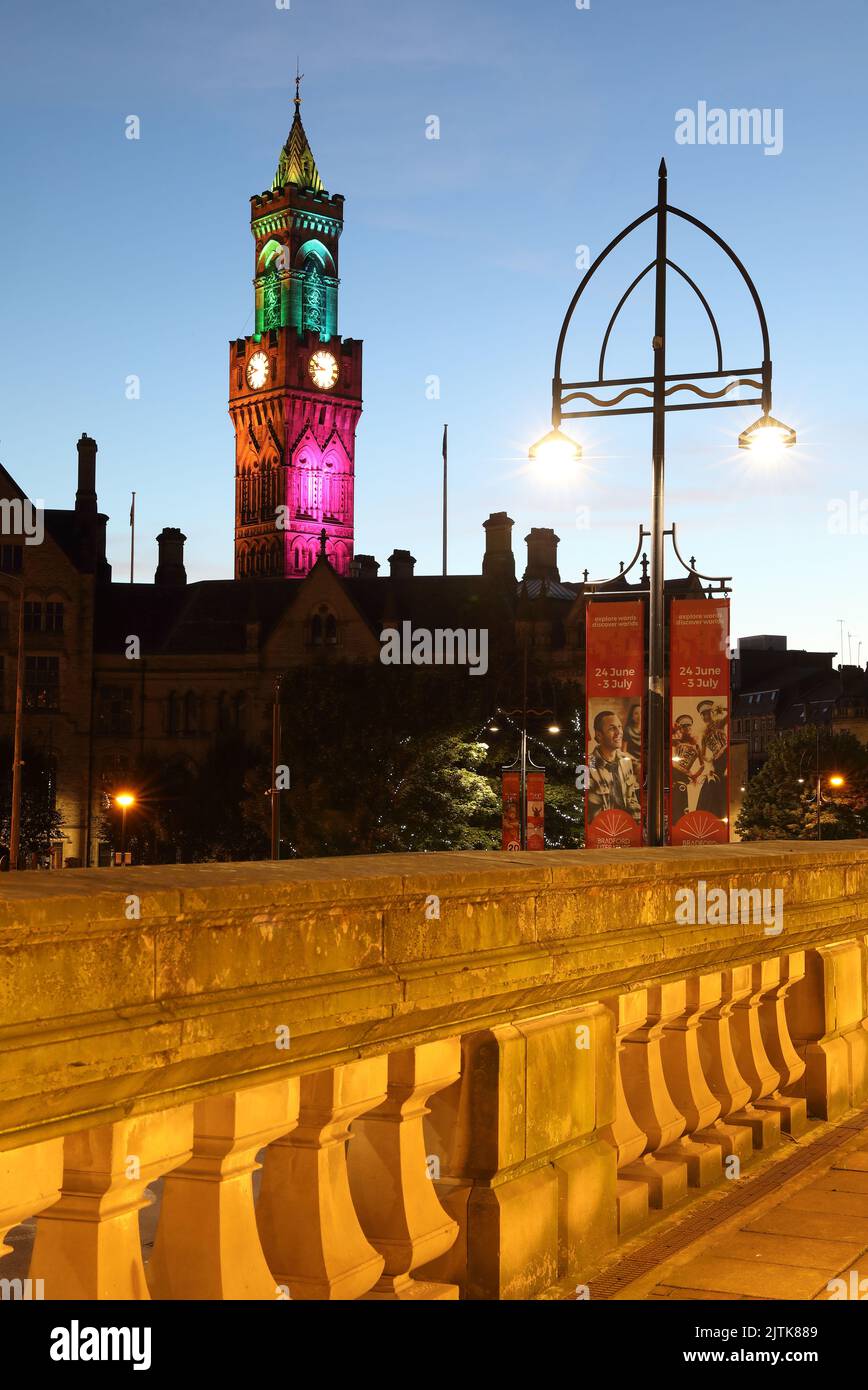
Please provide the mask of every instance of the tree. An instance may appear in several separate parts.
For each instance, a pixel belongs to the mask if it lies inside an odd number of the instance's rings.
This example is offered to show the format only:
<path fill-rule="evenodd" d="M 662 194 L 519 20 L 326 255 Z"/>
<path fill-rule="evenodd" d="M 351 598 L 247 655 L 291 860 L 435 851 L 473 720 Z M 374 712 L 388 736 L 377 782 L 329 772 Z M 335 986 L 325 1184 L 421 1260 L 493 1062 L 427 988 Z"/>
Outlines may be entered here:
<path fill-rule="evenodd" d="M 743 840 L 786 839 L 817 839 L 817 768 L 822 776 L 823 802 L 820 808 L 820 830 L 823 839 L 857 838 L 868 835 L 868 749 L 850 732 L 808 726 L 780 736 L 771 743 L 767 759 L 761 770 L 748 782 L 740 815 L 736 827 Z M 829 785 L 829 777 L 835 774 L 844 778 L 844 785 L 837 790 Z"/>
<path fill-rule="evenodd" d="M 112 798 L 122 787 L 135 793 L 136 800 L 126 819 L 126 848 L 132 852 L 134 862 L 159 863 L 262 859 L 268 853 L 268 838 L 258 821 L 245 813 L 245 801 L 253 794 L 247 778 L 257 762 L 257 755 L 238 733 L 231 732 L 219 735 L 197 768 L 181 763 L 165 763 L 153 757 L 138 758 L 118 777 L 115 785 L 105 787 L 106 803 L 102 819 L 102 838 L 117 849 L 121 842 L 121 813 Z M 264 802 L 267 780 L 267 771 L 260 775 L 259 796 Z"/>
<path fill-rule="evenodd" d="M 491 708 L 492 693 L 487 677 L 470 677 L 464 669 L 385 666 L 379 663 L 368 666 L 346 664 L 294 671 L 283 683 L 281 760 L 290 770 L 290 790 L 281 794 L 282 853 L 288 857 L 497 847 L 499 840 L 499 802 L 485 773 L 485 736 L 479 730 Z M 266 766 L 258 797 L 250 786 L 245 813 L 262 824 L 269 812 L 260 792 L 271 783 Z"/>
<path fill-rule="evenodd" d="M 55 775 L 54 760 L 41 749 L 25 745 L 22 751 L 22 783 L 20 837 L 19 849 L 21 863 L 34 854 L 49 854 L 52 843 L 65 839 L 62 829 L 63 818 L 54 801 Z M 12 774 L 13 744 L 11 739 L 0 740 L 0 847 L 0 858 L 4 858 L 9 846 L 11 827 Z"/>

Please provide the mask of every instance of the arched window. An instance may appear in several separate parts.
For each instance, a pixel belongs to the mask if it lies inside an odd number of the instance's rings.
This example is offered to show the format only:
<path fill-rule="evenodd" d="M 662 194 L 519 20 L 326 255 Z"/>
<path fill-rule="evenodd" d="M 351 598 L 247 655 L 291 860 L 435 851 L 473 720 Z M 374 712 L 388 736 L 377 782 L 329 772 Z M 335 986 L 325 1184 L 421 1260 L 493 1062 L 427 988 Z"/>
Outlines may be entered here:
<path fill-rule="evenodd" d="M 315 614 L 311 621 L 311 641 L 313 645 L 322 645 L 323 639 L 323 623 L 322 618 L 319 614 Z"/>
<path fill-rule="evenodd" d="M 322 334 L 325 322 L 325 289 L 320 264 L 313 255 L 308 255 L 304 264 L 302 288 L 302 330 Z"/>
<path fill-rule="evenodd" d="M 266 331 L 279 329 L 281 325 L 281 284 L 280 273 L 275 263 L 266 274 L 263 286 L 263 304 L 262 331 Z"/>
<path fill-rule="evenodd" d="M 330 613 L 326 616 L 324 625 L 325 643 L 328 645 L 337 645 L 337 622 L 335 616 Z"/>

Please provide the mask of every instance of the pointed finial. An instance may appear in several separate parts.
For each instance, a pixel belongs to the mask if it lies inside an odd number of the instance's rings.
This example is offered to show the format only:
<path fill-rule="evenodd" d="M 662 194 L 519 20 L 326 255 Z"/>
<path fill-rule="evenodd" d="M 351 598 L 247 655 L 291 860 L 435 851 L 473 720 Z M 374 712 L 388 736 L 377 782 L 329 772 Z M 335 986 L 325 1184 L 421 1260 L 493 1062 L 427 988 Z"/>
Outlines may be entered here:
<path fill-rule="evenodd" d="M 667 168 L 665 158 L 661 158 L 660 164 L 658 170 L 658 178 L 667 178 Z"/>
<path fill-rule="evenodd" d="M 299 66 L 299 62 L 297 57 L 297 69 L 295 81 L 296 83 L 296 93 L 294 101 L 297 111 L 301 103 L 300 92 L 300 83 L 304 75 L 300 73 Z"/>
<path fill-rule="evenodd" d="M 326 529 L 322 528 L 320 535 L 320 556 L 326 558 L 327 534 Z"/>

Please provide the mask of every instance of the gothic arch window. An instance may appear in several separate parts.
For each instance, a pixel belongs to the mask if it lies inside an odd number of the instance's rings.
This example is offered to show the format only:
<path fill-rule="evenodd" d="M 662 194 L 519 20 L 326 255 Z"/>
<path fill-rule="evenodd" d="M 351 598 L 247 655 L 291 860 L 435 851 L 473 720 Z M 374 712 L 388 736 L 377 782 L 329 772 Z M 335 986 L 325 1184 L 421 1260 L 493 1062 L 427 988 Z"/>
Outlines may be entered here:
<path fill-rule="evenodd" d="M 325 322 L 325 289 L 320 264 L 314 256 L 309 255 L 305 261 L 302 285 L 302 328 L 305 332 L 309 331 L 323 334 Z"/>
<path fill-rule="evenodd" d="M 323 620 L 321 614 L 316 614 L 312 617 L 310 627 L 311 643 L 314 645 L 322 645 L 323 639 Z"/>
<path fill-rule="evenodd" d="M 324 636 L 326 645 L 337 645 L 337 621 L 334 615 L 330 613 L 325 617 L 324 630 Z"/>
<path fill-rule="evenodd" d="M 263 287 L 263 304 L 262 327 L 264 332 L 279 329 L 281 325 L 281 276 L 275 264 L 266 274 Z"/>

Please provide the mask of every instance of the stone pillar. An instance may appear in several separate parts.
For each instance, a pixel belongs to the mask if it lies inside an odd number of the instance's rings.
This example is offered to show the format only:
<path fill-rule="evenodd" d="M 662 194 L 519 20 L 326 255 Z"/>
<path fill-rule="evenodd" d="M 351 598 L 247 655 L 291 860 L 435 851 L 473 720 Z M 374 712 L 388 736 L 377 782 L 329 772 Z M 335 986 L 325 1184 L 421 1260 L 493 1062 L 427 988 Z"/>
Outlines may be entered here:
<path fill-rule="evenodd" d="M 144 1300 L 150 1298 L 142 1258 L 138 1212 L 149 1203 L 145 1191 L 149 1184 L 190 1159 L 193 1134 L 193 1107 L 189 1105 L 138 1116 L 73 1134 L 64 1139 L 64 1167 L 60 1199 L 37 1217 L 36 1237 L 31 1260 L 31 1278 L 43 1278 L 46 1300 Z"/>
<path fill-rule="evenodd" d="M 805 1090 L 809 1115 L 832 1120 L 868 1098 L 868 1029 L 866 1025 L 865 945 L 857 940 L 824 945 L 805 952 L 805 976 L 796 982 L 787 999 L 787 1018 L 795 1049 L 805 1062 Z"/>
<path fill-rule="evenodd" d="M 346 1151 L 352 1122 L 385 1100 L 387 1085 L 387 1060 L 386 1056 L 358 1061 L 300 1077 L 299 1127 L 269 1146 L 264 1162 L 262 1186 L 256 1212 L 263 1252 L 277 1284 L 289 1286 L 291 1299 L 349 1300 L 359 1298 L 373 1287 L 383 1271 L 384 1259 L 367 1240 L 355 1212 L 348 1181 Z"/>
<path fill-rule="evenodd" d="M 262 1147 L 291 1130 L 298 1120 L 299 1082 L 296 1077 L 203 1100 L 194 1106 L 193 1158 L 165 1178 L 154 1252 L 146 1270 L 153 1299 L 229 1300 L 276 1299 L 278 1290 L 263 1255 L 256 1226 L 252 1175 L 259 1167 L 254 1157 Z"/>
<path fill-rule="evenodd" d="M 441 1205 L 434 1185 L 437 1157 L 431 1156 L 435 1171 L 430 1171 L 422 1126 L 429 1098 L 459 1079 L 461 1056 L 460 1039 L 425 1044 L 388 1054 L 388 1091 L 385 1101 L 356 1120 L 347 1159 L 350 1187 L 358 1218 L 368 1240 L 386 1261 L 382 1275 L 366 1298 L 407 1300 L 458 1299 L 458 1285 L 410 1278 L 412 1272 L 446 1252 L 457 1239 L 458 1226 Z"/>
<path fill-rule="evenodd" d="M 63 1172 L 63 1138 L 57 1138 L 38 1142 L 22 1148 L 0 1152 L 0 1256 L 11 1253 L 13 1247 L 3 1244 L 5 1237 L 10 1230 L 57 1201 L 60 1190 Z"/>
<path fill-rule="evenodd" d="M 614 1032 L 611 1014 L 599 1003 L 583 1007 L 498 1026 L 462 1038 L 462 1080 L 432 1099 L 429 1129 L 432 1150 L 444 1156 L 438 1194 L 461 1231 L 451 1250 L 423 1272 L 431 1277 L 458 1283 L 466 1299 L 528 1299 L 563 1280 L 577 1280 L 616 1239 L 616 1154 L 602 1133 L 614 1118 Z"/>

